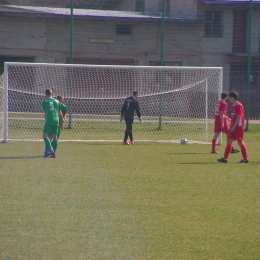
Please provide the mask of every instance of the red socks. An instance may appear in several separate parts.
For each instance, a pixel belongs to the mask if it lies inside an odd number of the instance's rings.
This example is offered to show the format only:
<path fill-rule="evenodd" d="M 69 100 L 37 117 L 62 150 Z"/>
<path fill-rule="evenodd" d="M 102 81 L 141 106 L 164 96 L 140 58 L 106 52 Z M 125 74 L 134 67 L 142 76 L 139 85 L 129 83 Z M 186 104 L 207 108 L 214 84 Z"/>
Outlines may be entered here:
<path fill-rule="evenodd" d="M 216 149 L 217 139 L 212 139 L 212 151 L 215 151 Z"/>
<path fill-rule="evenodd" d="M 244 161 L 245 160 L 248 160 L 247 149 L 244 143 L 240 148 L 241 148 L 241 152 L 243 156 Z"/>
<path fill-rule="evenodd" d="M 228 160 L 229 155 L 232 149 L 232 144 L 227 144 L 224 155 L 224 159 Z"/>

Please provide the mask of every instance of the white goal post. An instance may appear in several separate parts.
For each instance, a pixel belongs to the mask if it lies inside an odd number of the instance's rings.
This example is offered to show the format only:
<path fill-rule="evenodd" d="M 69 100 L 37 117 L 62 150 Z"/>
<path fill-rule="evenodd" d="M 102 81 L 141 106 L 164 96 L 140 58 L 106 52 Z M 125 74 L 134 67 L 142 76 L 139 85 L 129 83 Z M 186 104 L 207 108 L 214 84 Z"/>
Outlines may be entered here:
<path fill-rule="evenodd" d="M 44 92 L 46 88 L 51 88 L 55 96 L 64 95 L 64 102 L 67 107 L 67 118 L 60 140 L 67 141 L 123 141 L 125 126 L 119 122 L 121 107 L 125 98 L 131 95 L 133 90 L 137 90 L 140 94 L 138 99 L 143 120 L 143 124 L 135 121 L 133 128 L 134 138 L 139 141 L 170 142 L 179 142 L 183 137 L 191 142 L 206 143 L 210 142 L 213 132 L 214 112 L 215 104 L 219 98 L 222 91 L 222 68 L 216 67 L 176 67 L 95 65 L 48 64 L 44 63 L 24 63 L 6 62 L 4 68 L 4 79 L 0 77 L 0 92 L 1 96 L 0 111 L 0 124 L 3 141 L 13 140 L 36 141 L 41 140 L 42 131 L 44 123 L 44 115 L 41 104 L 44 99 Z"/>

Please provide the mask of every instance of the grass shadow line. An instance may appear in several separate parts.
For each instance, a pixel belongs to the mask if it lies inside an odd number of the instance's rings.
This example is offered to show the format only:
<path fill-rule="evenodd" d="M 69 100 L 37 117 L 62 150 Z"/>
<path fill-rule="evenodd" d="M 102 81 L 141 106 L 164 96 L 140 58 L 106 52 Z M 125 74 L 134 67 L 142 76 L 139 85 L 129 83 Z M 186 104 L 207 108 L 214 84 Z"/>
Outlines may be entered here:
<path fill-rule="evenodd" d="M 192 165 L 192 164 L 196 165 L 211 164 L 217 164 L 217 162 L 189 162 L 191 163 L 187 162 L 182 162 L 184 163 L 175 163 L 177 164 L 186 165 L 184 164 L 188 165 Z"/>
<path fill-rule="evenodd" d="M 182 152 L 175 152 L 177 153 L 172 152 L 170 153 L 164 153 L 169 155 L 173 154 L 171 155 L 182 154 L 186 154 L 184 155 L 189 154 L 194 154 L 192 155 L 197 154 L 203 154 L 204 155 L 209 153 L 194 153 L 196 152 L 192 153 L 188 152 L 189 153 L 185 152 L 181 153 Z"/>
<path fill-rule="evenodd" d="M 11 159 L 30 159 L 45 158 L 42 156 L 17 156 L 11 157 L 13 156 L 9 156 L 5 157 L 0 157 L 0 160 Z"/>

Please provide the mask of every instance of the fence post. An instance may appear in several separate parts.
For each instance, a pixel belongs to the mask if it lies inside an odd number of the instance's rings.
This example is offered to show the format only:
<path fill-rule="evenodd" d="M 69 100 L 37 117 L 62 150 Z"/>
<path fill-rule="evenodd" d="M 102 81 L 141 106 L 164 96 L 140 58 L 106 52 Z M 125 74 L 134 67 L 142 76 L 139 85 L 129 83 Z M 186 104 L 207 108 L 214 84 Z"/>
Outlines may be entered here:
<path fill-rule="evenodd" d="M 246 110 L 246 131 L 250 130 L 249 129 L 249 125 L 250 107 L 250 98 L 251 80 L 251 50 L 252 32 L 252 0 L 250 0 L 249 11 L 249 16 L 248 35 L 248 62 L 247 81 L 247 91 Z"/>

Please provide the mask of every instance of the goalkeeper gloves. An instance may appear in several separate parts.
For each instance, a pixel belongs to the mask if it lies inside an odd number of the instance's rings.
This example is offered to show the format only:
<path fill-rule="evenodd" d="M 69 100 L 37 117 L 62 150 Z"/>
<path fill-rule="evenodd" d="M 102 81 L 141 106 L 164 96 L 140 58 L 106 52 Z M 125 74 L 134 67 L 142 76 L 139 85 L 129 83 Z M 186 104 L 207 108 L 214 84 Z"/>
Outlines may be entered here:
<path fill-rule="evenodd" d="M 143 122 L 142 118 L 140 116 L 139 121 L 142 122 Z"/>

